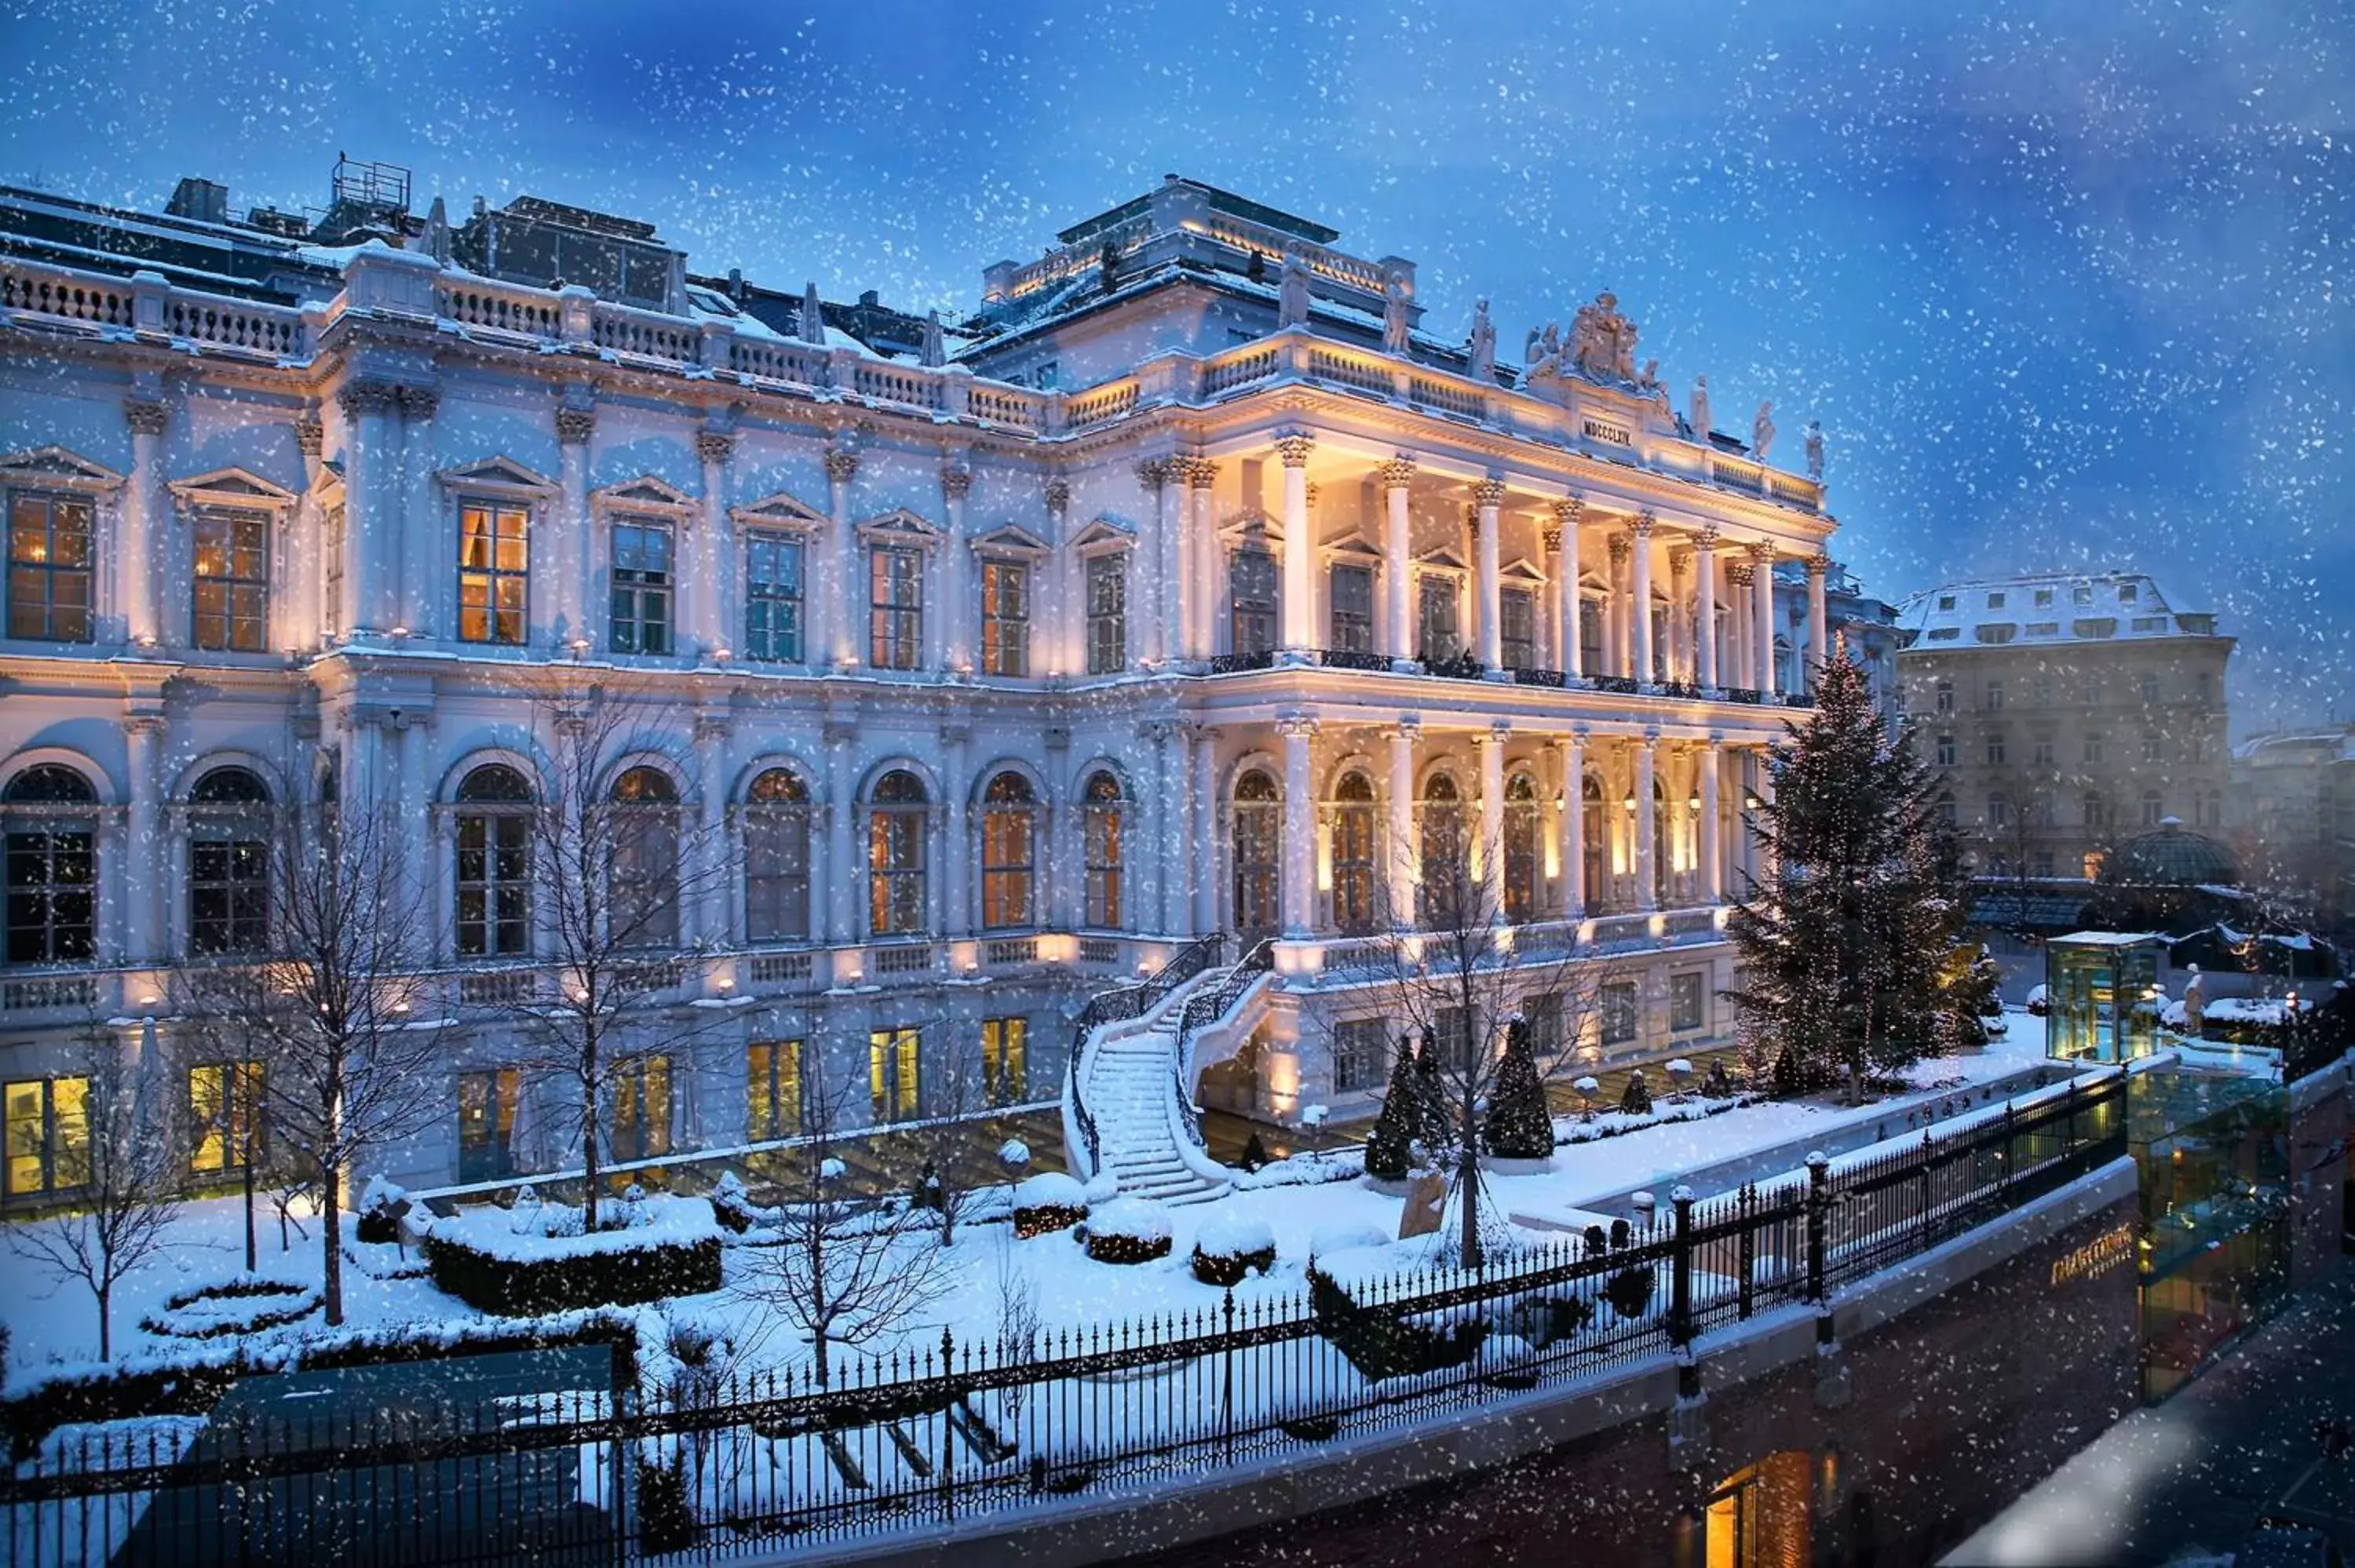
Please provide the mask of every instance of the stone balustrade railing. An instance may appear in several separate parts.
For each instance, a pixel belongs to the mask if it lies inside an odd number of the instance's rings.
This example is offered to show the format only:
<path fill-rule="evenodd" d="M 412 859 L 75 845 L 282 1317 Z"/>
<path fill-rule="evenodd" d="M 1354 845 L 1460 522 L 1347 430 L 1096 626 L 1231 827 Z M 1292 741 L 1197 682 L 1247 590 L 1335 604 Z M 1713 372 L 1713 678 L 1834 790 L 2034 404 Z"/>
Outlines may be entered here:
<path fill-rule="evenodd" d="M 276 360 L 303 357 L 309 348 L 303 312 L 292 307 L 255 302 L 176 287 L 156 273 L 142 272 L 125 280 L 15 258 L 0 259 L 0 310 L 12 316 L 80 323 L 101 333 L 180 343 L 208 351 L 236 351 Z"/>

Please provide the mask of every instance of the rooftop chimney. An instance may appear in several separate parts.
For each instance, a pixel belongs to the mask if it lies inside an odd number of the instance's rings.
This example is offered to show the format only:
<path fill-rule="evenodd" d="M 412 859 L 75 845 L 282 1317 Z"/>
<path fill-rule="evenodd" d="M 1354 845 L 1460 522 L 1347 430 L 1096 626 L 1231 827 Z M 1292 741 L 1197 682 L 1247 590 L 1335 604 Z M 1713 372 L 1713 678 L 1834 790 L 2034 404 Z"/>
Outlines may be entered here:
<path fill-rule="evenodd" d="M 165 210 L 168 215 L 211 223 L 226 223 L 229 219 L 229 191 L 225 185 L 198 177 L 184 176 L 178 180 Z"/>

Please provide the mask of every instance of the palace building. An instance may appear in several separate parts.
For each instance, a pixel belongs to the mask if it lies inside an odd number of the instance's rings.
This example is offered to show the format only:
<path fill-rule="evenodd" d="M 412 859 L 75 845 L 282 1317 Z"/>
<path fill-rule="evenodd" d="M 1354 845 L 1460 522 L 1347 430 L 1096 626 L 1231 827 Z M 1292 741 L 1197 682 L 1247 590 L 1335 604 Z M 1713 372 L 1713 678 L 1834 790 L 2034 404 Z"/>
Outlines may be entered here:
<path fill-rule="evenodd" d="M 1582 1022 L 1591 1059 L 1700 1053 L 1732 1043 L 1725 908 L 1752 857 L 1762 749 L 1782 736 L 1806 666 L 1774 643 L 1804 625 L 1808 662 L 1824 657 L 1826 547 L 1834 528 L 1817 480 L 1770 466 L 1763 408 L 1752 440 L 1696 428 L 1635 364 L 1636 328 L 1607 293 L 1499 361 L 1485 304 L 1445 330 L 1426 323 L 1412 261 L 1352 255 L 1331 228 L 1175 176 L 1064 231 L 1041 260 L 985 270 L 981 302 L 946 323 L 697 272 L 647 225 L 530 197 L 452 221 L 437 200 L 421 217 L 400 170 L 341 164 L 325 216 L 236 216 L 220 185 L 185 180 L 165 213 L 0 189 L 0 488 L 9 520 L 5 640 L 0 640 L 0 814 L 7 835 L 5 968 L 0 968 L 7 1199 L 37 1202 L 74 1182 L 81 1032 L 170 1017 L 176 969 L 267 948 L 270 857 L 283 827 L 331 802 L 389 802 L 406 872 L 432 914 L 425 978 L 450 1021 L 445 1113 L 384 1172 L 412 1186 L 559 1169 L 512 1037 L 517 999 L 549 982 L 541 911 L 510 825 L 552 784 L 544 718 L 551 693 L 624 705 L 630 747 L 609 760 L 611 786 L 667 825 L 636 846 L 649 885 L 678 905 L 649 942 L 648 1019 L 698 1010 L 692 1045 L 634 1062 L 609 1132 L 613 1159 L 628 1160 L 793 1135 L 796 1086 L 821 1070 L 877 1121 L 923 1118 L 950 1064 L 979 1060 L 1003 1105 L 1059 1101 L 1082 1167 L 1110 1165 L 1167 1196 L 1214 1181 L 1152 1096 L 1122 1095 L 1106 1057 L 1072 1054 L 1089 998 L 1220 933 L 1219 961 L 1192 988 L 1221 1000 L 1182 1048 L 1166 1032 L 1122 1048 L 1199 1097 L 1284 1125 L 1314 1103 L 1338 1115 L 1378 1097 L 1395 1024 L 1382 1018 L 1364 955 L 1379 927 L 1410 919 L 1434 821 L 1473 828 L 1497 857 L 1516 943 L 1592 964 L 1602 1003 Z M 695 845 L 692 876 L 645 860 L 647 844 Z M 233 1064 L 186 1068 L 195 1097 Z"/>

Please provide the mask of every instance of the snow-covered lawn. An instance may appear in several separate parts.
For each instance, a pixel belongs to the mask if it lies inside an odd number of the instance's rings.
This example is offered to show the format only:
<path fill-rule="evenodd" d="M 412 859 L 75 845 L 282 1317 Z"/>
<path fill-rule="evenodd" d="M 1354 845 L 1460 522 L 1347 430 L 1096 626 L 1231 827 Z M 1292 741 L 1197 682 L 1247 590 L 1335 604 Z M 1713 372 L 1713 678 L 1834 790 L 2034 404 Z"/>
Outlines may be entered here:
<path fill-rule="evenodd" d="M 1167 1258 L 1135 1266 L 1092 1262 L 1068 1231 L 1016 1241 L 1005 1224 L 961 1225 L 942 1275 L 945 1287 L 902 1333 L 909 1346 L 937 1346 L 944 1328 L 963 1345 L 997 1337 L 1002 1276 L 1027 1281 L 1048 1334 L 1077 1333 L 1220 1308 L 1222 1290 L 1196 1281 L 1188 1263 L 1201 1227 L 1256 1220 L 1274 1235 L 1278 1262 L 1269 1276 L 1250 1275 L 1234 1290 L 1239 1302 L 1300 1294 L 1313 1238 L 1353 1230 L 1395 1236 L 1403 1202 L 1355 1180 L 1235 1192 L 1213 1202 L 1168 1210 L 1173 1245 Z M 1835 1154 L 1927 1124 L 1930 1113 L 1977 1108 L 1983 1085 L 2032 1070 L 2044 1059 L 2042 1022 L 2013 1012 L 2009 1035 L 1981 1055 L 1925 1063 L 1910 1074 L 1913 1091 L 1861 1107 L 1767 1102 L 1559 1149 L 1543 1173 L 1490 1176 L 1487 1192 L 1500 1217 L 1516 1212 L 1548 1217 L 1626 1213 L 1629 1192 L 1691 1184 L 1701 1196 L 1796 1169 L 1813 1148 Z M 165 1256 L 121 1287 L 113 1310 L 117 1356 L 190 1350 L 193 1342 L 149 1334 L 139 1323 L 174 1293 L 241 1272 L 241 1205 L 226 1198 L 191 1204 L 176 1224 Z M 0 1294 L 0 1319 L 12 1333 L 11 1382 L 53 1361 L 85 1361 L 97 1354 L 95 1308 L 78 1283 L 51 1288 L 19 1260 L 9 1260 L 15 1283 Z M 811 1351 L 790 1327 L 726 1291 L 672 1303 L 670 1314 L 719 1330 L 737 1344 L 741 1370 L 785 1371 L 805 1365 Z M 481 1316 L 419 1277 L 383 1278 L 350 1266 L 344 1272 L 347 1321 L 356 1326 L 441 1325 Z M 320 1284 L 316 1239 L 280 1253 L 274 1221 L 264 1228 L 260 1274 L 311 1288 Z M 730 1247 L 725 1265 L 732 1287 L 770 1263 L 765 1248 Z M 315 1332 L 316 1315 L 277 1334 Z M 391 1249 L 368 1249 L 371 1263 L 381 1267 Z M 196 1341 L 209 1351 L 224 1340 Z"/>

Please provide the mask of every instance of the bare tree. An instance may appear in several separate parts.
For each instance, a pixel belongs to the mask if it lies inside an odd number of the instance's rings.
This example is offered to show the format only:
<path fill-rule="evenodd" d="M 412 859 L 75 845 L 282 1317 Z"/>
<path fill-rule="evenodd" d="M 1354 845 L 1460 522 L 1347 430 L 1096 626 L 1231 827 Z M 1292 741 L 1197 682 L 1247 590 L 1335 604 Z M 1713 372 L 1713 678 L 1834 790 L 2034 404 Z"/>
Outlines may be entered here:
<path fill-rule="evenodd" d="M 524 1068 L 537 1082 L 557 1085 L 568 1103 L 559 1123 L 579 1141 L 584 1179 L 583 1219 L 590 1231 L 598 1228 L 604 1135 L 617 1083 L 634 1065 L 689 1049 L 709 1028 L 708 1015 L 660 1008 L 655 997 L 681 983 L 677 965 L 688 910 L 727 874 L 726 863 L 683 810 L 697 787 L 649 760 L 659 749 L 657 732 L 636 722 L 644 710 L 618 694 L 591 687 L 573 700 L 559 696 L 542 703 L 534 722 L 544 773 L 527 812 L 531 920 L 541 959 L 552 969 L 553 992 L 527 995 L 510 1008 L 525 1044 Z"/>
<path fill-rule="evenodd" d="M 954 1048 L 943 1055 L 922 1083 L 922 1121 L 907 1134 L 910 1149 L 920 1162 L 913 1195 L 937 1220 L 942 1247 L 954 1244 L 956 1224 L 969 1207 L 977 1189 L 999 1178 L 992 1152 L 977 1148 L 968 1118 L 980 1110 L 989 1097 L 979 1056 Z"/>
<path fill-rule="evenodd" d="M 892 1333 L 947 1288 L 946 1253 L 931 1236 L 934 1216 L 898 1195 L 859 1200 L 844 1194 L 841 1131 L 851 1086 L 829 1084 L 822 1056 L 815 1054 L 805 1065 L 804 1138 L 773 1157 L 778 1204 L 774 1221 L 731 1287 L 741 1299 L 794 1325 L 812 1344 L 815 1381 L 826 1387 L 832 1375 L 832 1347 L 855 1348 Z"/>
<path fill-rule="evenodd" d="M 345 1181 L 366 1159 L 417 1133 L 438 1108 L 444 1020 L 432 981 L 422 976 L 432 959 L 421 885 L 405 863 L 399 823 L 387 810 L 359 806 L 282 832 L 270 868 L 272 950 L 260 958 L 202 966 L 182 976 L 196 1040 L 244 1054 L 231 1062 L 253 1062 L 265 1134 L 252 1128 L 257 1146 L 248 1161 L 250 1255 L 253 1175 L 265 1142 L 292 1161 L 287 1181 L 311 1186 L 323 1223 L 323 1298 L 329 1325 L 343 1321 L 341 1223 Z"/>
<path fill-rule="evenodd" d="M 13 1254 L 47 1269 L 59 1283 L 79 1279 L 94 1298 L 99 1321 L 101 1359 L 112 1360 L 111 1311 L 114 1291 L 125 1276 L 159 1252 L 180 1206 L 181 1166 L 168 1107 L 169 1088 L 155 1062 L 144 1058 L 135 1065 L 116 1037 L 94 1022 L 86 1029 L 78 1046 L 79 1075 L 84 1082 L 86 1139 L 78 1150 L 68 1143 L 58 1151 L 60 1163 L 60 1185 L 78 1185 L 79 1202 L 70 1212 L 6 1226 L 7 1247 Z"/>
<path fill-rule="evenodd" d="M 1540 1079 L 1550 1079 L 1571 1061 L 1596 991 L 1576 959 L 1575 939 L 1568 927 L 1540 933 L 1523 929 L 1508 904 L 1500 834 L 1493 821 L 1482 832 L 1453 816 L 1426 816 L 1414 848 L 1422 869 L 1412 929 L 1394 918 L 1383 922 L 1388 933 L 1375 938 L 1377 986 L 1392 1025 L 1420 1034 L 1432 1044 L 1447 1148 L 1430 1152 L 1452 1162 L 1460 1211 L 1459 1258 L 1466 1268 L 1481 1266 L 1479 1150 L 1482 1112 L 1497 1081 L 1508 1024 L 1542 1009 L 1552 1022 L 1529 1042 Z"/>

